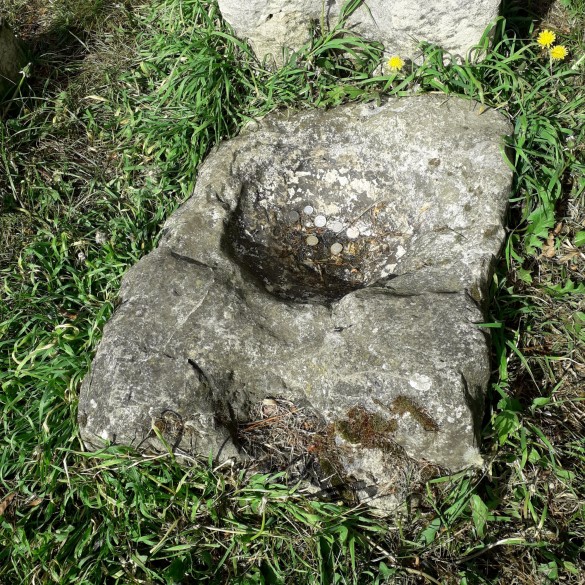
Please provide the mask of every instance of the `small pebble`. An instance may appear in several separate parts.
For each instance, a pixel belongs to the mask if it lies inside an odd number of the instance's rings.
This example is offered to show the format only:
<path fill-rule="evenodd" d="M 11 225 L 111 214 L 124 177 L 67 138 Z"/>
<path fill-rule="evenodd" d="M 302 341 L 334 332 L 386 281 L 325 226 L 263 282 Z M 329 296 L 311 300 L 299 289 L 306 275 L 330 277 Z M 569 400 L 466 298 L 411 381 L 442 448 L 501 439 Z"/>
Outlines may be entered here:
<path fill-rule="evenodd" d="M 332 254 L 335 255 L 337 255 L 341 253 L 343 249 L 343 248 L 342 244 L 338 243 L 334 243 L 331 247 L 330 249 Z"/>
<path fill-rule="evenodd" d="M 317 237 L 312 235 L 311 235 L 306 238 L 306 242 L 309 246 L 313 246 L 317 245 L 319 241 Z"/>
<path fill-rule="evenodd" d="M 304 207 L 303 211 L 306 215 L 310 215 L 313 213 L 314 209 L 312 206 L 308 205 Z"/>
<path fill-rule="evenodd" d="M 314 220 L 314 223 L 316 227 L 323 227 L 326 225 L 327 221 L 326 217 L 322 215 L 317 215 Z"/>
<path fill-rule="evenodd" d="M 357 239 L 360 234 L 359 230 L 355 227 L 351 227 L 347 229 L 346 233 L 348 238 L 351 239 Z"/>
<path fill-rule="evenodd" d="M 100 245 L 105 243 L 107 241 L 107 237 L 105 233 L 100 230 L 98 230 L 95 235 L 95 242 Z"/>
<path fill-rule="evenodd" d="M 343 225 L 340 221 L 336 220 L 328 222 L 328 228 L 335 233 L 340 233 L 343 229 Z"/>
<path fill-rule="evenodd" d="M 291 211 L 287 213 L 287 219 L 292 223 L 296 222 L 298 221 L 300 217 L 297 211 Z"/>
<path fill-rule="evenodd" d="M 278 405 L 275 399 L 267 398 L 262 401 L 262 414 L 266 417 L 273 416 L 278 409 Z"/>

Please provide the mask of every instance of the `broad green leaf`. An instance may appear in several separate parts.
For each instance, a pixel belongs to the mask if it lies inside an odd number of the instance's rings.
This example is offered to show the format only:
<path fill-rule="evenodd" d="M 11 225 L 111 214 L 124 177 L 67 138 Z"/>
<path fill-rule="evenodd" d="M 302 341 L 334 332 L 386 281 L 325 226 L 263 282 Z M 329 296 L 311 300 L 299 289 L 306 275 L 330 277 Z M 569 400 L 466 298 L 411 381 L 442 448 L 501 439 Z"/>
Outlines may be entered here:
<path fill-rule="evenodd" d="M 489 514 L 489 510 L 481 498 L 475 493 L 471 498 L 471 505 L 472 517 L 477 534 L 480 538 L 484 538 L 485 534 L 485 527 Z"/>
<path fill-rule="evenodd" d="M 538 397 L 534 399 L 531 406 L 531 409 L 533 412 L 538 408 L 545 406 L 551 403 L 552 399 L 549 397 Z"/>
<path fill-rule="evenodd" d="M 580 231 L 575 234 L 575 235 L 573 239 L 573 243 L 576 247 L 580 247 L 585 246 L 585 231 Z"/>
<path fill-rule="evenodd" d="M 442 523 L 440 518 L 436 518 L 431 521 L 431 523 L 420 533 L 419 540 L 427 545 L 431 544 L 435 539 L 437 534 L 441 527 Z"/>
<path fill-rule="evenodd" d="M 531 272 L 525 269 L 521 268 L 517 271 L 518 276 L 520 279 L 528 284 L 532 284 L 533 280 Z"/>
<path fill-rule="evenodd" d="M 520 427 L 520 422 L 515 412 L 507 411 L 503 411 L 496 416 L 494 420 L 494 427 L 497 433 L 499 442 L 502 445 L 506 443 L 510 435 Z"/>

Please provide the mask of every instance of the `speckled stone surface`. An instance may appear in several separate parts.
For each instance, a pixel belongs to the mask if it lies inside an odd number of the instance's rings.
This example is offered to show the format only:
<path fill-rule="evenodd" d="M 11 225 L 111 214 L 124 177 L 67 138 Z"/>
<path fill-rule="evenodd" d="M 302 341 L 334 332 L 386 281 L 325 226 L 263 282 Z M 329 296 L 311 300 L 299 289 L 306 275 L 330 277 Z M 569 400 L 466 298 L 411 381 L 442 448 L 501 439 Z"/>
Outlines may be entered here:
<path fill-rule="evenodd" d="M 372 104 L 350 105 L 331 110 L 271 115 L 214 151 L 201 168 L 194 195 L 166 222 L 159 247 L 126 273 L 120 293 L 121 302 L 109 324 L 80 394 L 79 417 L 82 437 L 91 448 L 113 441 L 152 449 L 161 448 L 151 426 L 171 411 L 182 431 L 168 441 L 182 451 L 220 458 L 240 456 L 234 433 L 238 423 L 252 419 L 254 406 L 269 396 L 315 408 L 330 426 L 330 443 L 347 474 L 369 486 L 363 497 L 392 492 L 393 459 L 380 441 L 340 430 L 356 428 L 355 413 L 383 422 L 384 440 L 401 447 L 410 457 L 456 470 L 481 463 L 477 440 L 490 371 L 488 342 L 481 324 L 490 271 L 504 240 L 503 224 L 511 183 L 511 171 L 504 159 L 502 137 L 511 131 L 504 117 L 475 103 L 436 95 L 427 95 Z"/>
<path fill-rule="evenodd" d="M 345 28 L 353 34 L 359 35 L 368 40 L 382 43 L 387 54 L 396 54 L 415 60 L 421 54 L 417 44 L 423 41 L 439 45 L 453 54 L 464 56 L 479 42 L 486 28 L 497 17 L 500 2 L 496 0 L 475 0 L 471 2 L 456 0 L 367 0 L 350 16 Z M 279 64 L 283 61 L 283 49 L 297 50 L 310 39 L 310 26 L 317 24 L 332 29 L 338 22 L 341 9 L 347 0 L 329 0 L 325 3 L 321 0 L 250 0 L 245 3 L 234 0 L 218 0 L 222 15 L 240 37 L 248 39 L 259 57 L 264 58 L 268 56 Z"/>

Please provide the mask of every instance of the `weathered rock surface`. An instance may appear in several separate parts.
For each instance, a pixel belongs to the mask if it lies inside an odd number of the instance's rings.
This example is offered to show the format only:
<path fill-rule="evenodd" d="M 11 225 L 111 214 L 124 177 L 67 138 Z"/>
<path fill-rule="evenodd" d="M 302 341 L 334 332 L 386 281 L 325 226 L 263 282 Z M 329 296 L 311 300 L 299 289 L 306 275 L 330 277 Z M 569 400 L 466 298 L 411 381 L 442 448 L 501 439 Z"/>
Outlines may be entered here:
<path fill-rule="evenodd" d="M 488 25 L 497 15 L 500 2 L 496 0 L 477 0 L 473 2 L 465 2 L 461 0 L 392 0 L 367 0 L 350 16 L 346 28 L 368 40 L 381 42 L 387 52 L 416 59 L 418 42 L 425 41 L 439 45 L 453 54 L 464 56 L 477 44 Z M 235 0 L 218 0 L 222 14 L 240 37 L 249 39 L 257 55 L 262 58 L 269 54 L 280 64 L 283 46 L 296 51 L 309 40 L 311 23 L 325 22 L 330 29 L 337 24 L 344 0 L 251 0 L 244 4 Z"/>
<path fill-rule="evenodd" d="M 26 63 L 26 60 L 22 48 L 7 24 L 0 18 L 0 100 L 4 99 L 13 91 L 21 76 L 20 71 Z"/>
<path fill-rule="evenodd" d="M 475 103 L 433 94 L 373 104 L 343 106 L 334 110 L 272 115 L 221 146 L 202 165 L 194 195 L 167 221 L 159 247 L 126 273 L 120 294 L 121 304 L 107 325 L 91 371 L 81 389 L 79 416 L 82 437 L 91 448 L 110 441 L 157 449 L 161 447 L 152 426 L 157 427 L 171 445 L 184 451 L 223 458 L 238 455 L 236 425 L 253 418 L 255 406 L 270 396 L 313 407 L 329 425 L 327 460 L 377 491 L 391 474 L 397 444 L 410 456 L 456 470 L 480 462 L 477 439 L 490 370 L 488 344 L 480 324 L 491 266 L 500 249 L 512 174 L 503 157 L 502 136 L 511 130 L 504 117 Z"/>

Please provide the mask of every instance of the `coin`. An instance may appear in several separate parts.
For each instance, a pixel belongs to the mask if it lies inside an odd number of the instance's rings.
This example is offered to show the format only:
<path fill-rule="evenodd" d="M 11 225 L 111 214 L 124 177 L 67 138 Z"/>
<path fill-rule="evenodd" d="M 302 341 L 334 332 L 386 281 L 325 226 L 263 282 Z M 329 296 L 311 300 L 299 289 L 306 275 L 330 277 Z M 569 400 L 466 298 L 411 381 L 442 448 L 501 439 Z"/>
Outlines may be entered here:
<path fill-rule="evenodd" d="M 336 220 L 332 220 L 334 221 L 329 221 L 327 225 L 328 228 L 335 233 L 340 233 L 343 229 L 343 225 L 340 221 Z"/>
<path fill-rule="evenodd" d="M 355 227 L 351 227 L 347 229 L 346 234 L 349 239 L 357 239 L 360 234 L 359 230 Z"/>
<path fill-rule="evenodd" d="M 325 216 L 323 215 L 317 215 L 314 220 L 314 225 L 317 227 L 324 227 L 326 224 L 327 220 Z"/>

